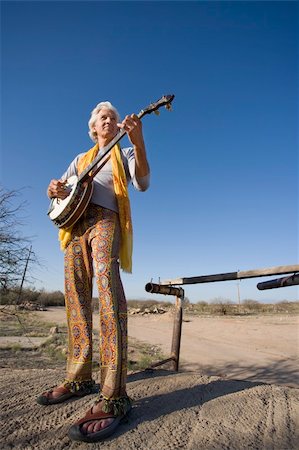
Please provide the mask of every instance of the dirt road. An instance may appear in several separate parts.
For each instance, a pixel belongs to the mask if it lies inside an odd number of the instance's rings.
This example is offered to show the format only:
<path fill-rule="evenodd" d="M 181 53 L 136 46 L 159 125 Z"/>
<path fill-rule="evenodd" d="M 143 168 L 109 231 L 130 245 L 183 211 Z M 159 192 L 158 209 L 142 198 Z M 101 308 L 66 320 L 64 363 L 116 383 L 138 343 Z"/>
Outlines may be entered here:
<path fill-rule="evenodd" d="M 234 379 L 244 379 L 269 383 L 283 384 L 299 388 L 299 317 L 290 315 L 215 317 L 184 316 L 182 332 L 181 353 L 181 370 L 195 371 L 205 375 L 214 375 Z M 129 316 L 129 335 L 139 340 L 160 346 L 167 357 L 170 353 L 173 322 L 173 316 L 169 313 L 161 315 L 150 314 L 143 316 L 137 315 Z M 50 308 L 47 312 L 37 312 L 42 319 L 60 324 L 66 322 L 64 308 Z M 94 327 L 98 326 L 98 316 L 94 314 Z"/>
<path fill-rule="evenodd" d="M 241 317 L 199 317 L 189 316 L 183 321 L 181 351 L 181 370 L 197 371 L 206 375 L 215 375 L 229 378 L 242 379 L 272 383 L 285 384 L 290 386 L 299 387 L 299 322 L 297 316 L 263 316 Z M 129 318 L 129 332 L 130 336 L 161 346 L 166 355 L 169 354 L 171 343 L 173 318 L 169 314 L 161 316 L 146 316 L 142 317 L 134 316 Z"/>

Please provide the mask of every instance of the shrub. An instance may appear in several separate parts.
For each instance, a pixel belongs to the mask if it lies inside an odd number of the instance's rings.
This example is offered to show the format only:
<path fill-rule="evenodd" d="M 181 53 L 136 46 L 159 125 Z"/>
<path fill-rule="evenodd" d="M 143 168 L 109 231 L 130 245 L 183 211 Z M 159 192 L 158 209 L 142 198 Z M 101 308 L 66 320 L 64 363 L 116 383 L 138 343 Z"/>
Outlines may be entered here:
<path fill-rule="evenodd" d="M 39 291 L 34 289 L 26 288 L 23 289 L 20 296 L 19 287 L 15 287 L 8 290 L 0 289 L 0 305 L 10 304 L 14 305 L 14 304 L 27 302 L 39 305 L 43 307 L 52 306 L 64 306 L 65 303 L 64 298 L 64 294 L 60 291 L 49 292 L 43 291 Z"/>
<path fill-rule="evenodd" d="M 22 289 L 21 294 L 20 292 L 20 288 L 16 286 L 9 289 L 1 289 L 0 292 L 0 304 L 4 305 L 5 304 L 12 304 L 21 303 L 25 301 L 28 302 L 33 303 L 37 302 L 40 292 L 34 289 L 26 288 Z"/>
<path fill-rule="evenodd" d="M 174 305 L 170 302 L 163 302 L 155 300 L 137 300 L 133 299 L 135 300 L 127 300 L 128 308 L 140 308 L 141 311 L 144 311 L 145 309 L 149 309 L 156 306 L 166 307 L 172 306 Z"/>
<path fill-rule="evenodd" d="M 192 310 L 189 306 L 188 311 L 188 312 L 192 311 L 193 312 L 196 314 L 205 314 L 209 312 L 209 306 L 207 302 L 203 301 L 199 301 L 195 304 L 191 304 L 192 308 Z"/>
<path fill-rule="evenodd" d="M 38 300 L 39 304 L 43 307 L 52 306 L 64 306 L 65 304 L 65 300 L 64 295 L 61 291 L 47 292 L 43 292 L 45 291 L 41 292 L 38 298 Z"/>
<path fill-rule="evenodd" d="M 257 301 L 251 299 L 247 299 L 242 301 L 242 304 L 245 309 L 246 310 L 250 312 L 259 312 L 261 308 L 261 304 Z"/>

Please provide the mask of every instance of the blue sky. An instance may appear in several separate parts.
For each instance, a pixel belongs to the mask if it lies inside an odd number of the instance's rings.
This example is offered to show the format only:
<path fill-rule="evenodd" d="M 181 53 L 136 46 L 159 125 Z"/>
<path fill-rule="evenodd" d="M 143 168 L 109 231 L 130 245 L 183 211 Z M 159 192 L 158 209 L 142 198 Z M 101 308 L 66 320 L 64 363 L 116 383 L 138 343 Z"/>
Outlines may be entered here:
<path fill-rule="evenodd" d="M 149 298 L 143 287 L 150 280 L 175 278 L 293 264 L 298 260 L 298 2 L 292 2 L 35 2 L 3 2 L 2 9 L 1 183 L 8 189 L 22 189 L 22 199 L 27 201 L 25 234 L 33 236 L 33 247 L 44 266 L 33 273 L 38 280 L 35 285 L 50 290 L 63 289 L 63 255 L 59 249 L 56 230 L 46 215 L 48 201 L 45 192 L 51 178 L 59 178 L 75 155 L 92 147 L 86 128 L 90 112 L 99 101 L 110 100 L 122 115 L 139 111 L 166 93 L 176 94 L 172 112 L 162 111 L 159 117 L 152 115 L 144 117 L 143 126 L 151 169 L 151 188 L 145 193 L 131 192 L 134 227 L 134 250 L 133 275 L 123 275 L 123 281 L 128 298 Z M 185 287 L 186 296 L 193 301 L 220 298 L 237 301 L 236 281 Z M 262 301 L 275 301 L 298 298 L 298 289 L 294 287 L 260 292 L 255 287 L 261 279 L 241 281 L 240 287 L 241 299 L 252 298 Z"/>

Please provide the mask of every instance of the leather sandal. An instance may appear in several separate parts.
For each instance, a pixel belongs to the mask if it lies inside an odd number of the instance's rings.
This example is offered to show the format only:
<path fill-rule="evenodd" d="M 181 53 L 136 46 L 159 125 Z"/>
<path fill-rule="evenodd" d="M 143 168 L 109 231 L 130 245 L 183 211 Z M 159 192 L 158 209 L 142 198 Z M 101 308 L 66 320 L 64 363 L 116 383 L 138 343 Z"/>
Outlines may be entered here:
<path fill-rule="evenodd" d="M 40 396 L 36 399 L 37 403 L 44 406 L 62 403 L 63 402 L 73 397 L 82 397 L 91 393 L 91 389 L 89 388 L 74 392 L 69 389 L 69 388 L 63 386 L 59 386 L 45 392 Z M 51 393 L 52 394 L 55 389 L 55 392 L 59 393 L 59 396 L 54 397 L 56 398 L 51 397 Z"/>
<path fill-rule="evenodd" d="M 71 439 L 77 441 L 81 441 L 91 443 L 100 441 L 110 436 L 115 430 L 118 426 L 127 416 L 131 409 L 131 405 L 129 404 L 126 411 L 121 415 L 117 415 L 117 416 L 112 413 L 107 413 L 103 411 L 100 411 L 93 413 L 93 408 L 90 409 L 85 416 L 73 425 L 70 427 L 68 434 Z M 89 422 L 94 421 L 105 420 L 110 418 L 114 419 L 112 423 L 99 431 L 93 433 L 85 434 L 82 430 L 82 425 Z"/>

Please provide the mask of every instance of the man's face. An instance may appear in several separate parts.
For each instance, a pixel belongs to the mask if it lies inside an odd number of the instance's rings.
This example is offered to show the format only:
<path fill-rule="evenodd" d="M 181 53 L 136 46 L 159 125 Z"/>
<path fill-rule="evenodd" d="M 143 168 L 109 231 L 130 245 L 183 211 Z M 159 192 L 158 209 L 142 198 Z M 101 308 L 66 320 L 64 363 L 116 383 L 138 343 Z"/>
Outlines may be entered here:
<path fill-rule="evenodd" d="M 102 108 L 98 113 L 94 128 L 99 138 L 102 138 L 108 141 L 112 140 L 113 138 L 117 133 L 119 129 L 117 126 L 117 119 L 115 113 L 111 110 L 106 108 Z"/>

